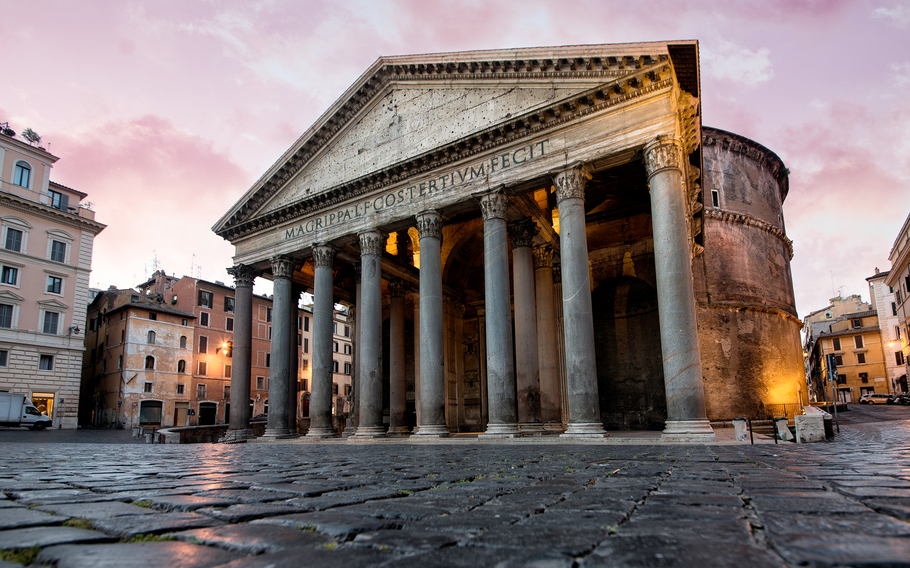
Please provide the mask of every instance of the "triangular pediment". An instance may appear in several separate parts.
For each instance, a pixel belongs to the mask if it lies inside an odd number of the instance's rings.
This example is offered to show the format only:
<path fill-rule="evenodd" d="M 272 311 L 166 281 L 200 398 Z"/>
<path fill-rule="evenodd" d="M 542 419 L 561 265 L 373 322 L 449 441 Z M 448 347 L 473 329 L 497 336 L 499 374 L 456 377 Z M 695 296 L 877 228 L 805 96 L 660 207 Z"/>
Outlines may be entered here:
<path fill-rule="evenodd" d="M 615 104 L 630 92 L 666 83 L 672 75 L 668 43 L 645 43 L 471 52 L 380 58 L 276 163 L 212 229 L 230 240 L 285 219 L 336 203 L 343 195 L 354 195 L 398 180 L 436 165 L 456 160 L 524 131 L 529 132 L 566 120 L 568 115 L 606 103 Z"/>

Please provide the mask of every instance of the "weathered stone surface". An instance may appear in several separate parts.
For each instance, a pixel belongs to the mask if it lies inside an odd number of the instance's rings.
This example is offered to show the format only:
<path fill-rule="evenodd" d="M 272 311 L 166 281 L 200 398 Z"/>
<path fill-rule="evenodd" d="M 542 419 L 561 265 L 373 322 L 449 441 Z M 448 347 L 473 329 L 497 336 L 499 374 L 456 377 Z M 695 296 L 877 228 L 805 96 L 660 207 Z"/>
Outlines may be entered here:
<path fill-rule="evenodd" d="M 826 515 L 776 513 L 767 513 L 762 515 L 762 520 L 766 531 L 776 534 L 801 534 L 805 535 L 820 534 L 865 534 L 879 536 L 885 536 L 906 537 L 910 536 L 910 524 L 898 521 L 889 516 L 874 514 L 848 514 Z"/>
<path fill-rule="evenodd" d="M 721 546 L 713 546 L 710 540 L 699 538 L 690 539 L 659 536 L 651 536 L 642 537 L 616 537 L 608 539 L 581 563 L 582 568 L 607 567 L 666 567 L 677 566 L 681 567 L 696 566 L 700 568 L 728 568 L 732 566 L 747 566 L 757 568 L 784 568 L 784 564 L 778 556 L 755 545 L 726 542 Z"/>
<path fill-rule="evenodd" d="M 784 511 L 798 513 L 824 512 L 829 513 L 869 513 L 873 511 L 867 507 L 835 494 L 819 492 L 819 497 L 811 497 L 780 495 L 763 495 L 752 498 L 751 503 L 759 513 Z"/>
<path fill-rule="evenodd" d="M 820 533 L 811 535 L 782 535 L 775 539 L 776 548 L 788 562 L 799 565 L 826 566 L 910 566 L 910 538 L 891 538 L 843 533 Z"/>
<path fill-rule="evenodd" d="M 332 537 L 310 531 L 278 525 L 252 524 L 235 524 L 223 526 L 183 531 L 173 535 L 176 539 L 196 543 L 201 543 L 245 554 L 256 554 L 279 551 L 291 548 L 313 548 L 335 542 Z"/>
<path fill-rule="evenodd" d="M 56 515 L 62 515 L 70 517 L 75 517 L 87 519 L 101 519 L 119 516 L 130 515 L 144 515 L 157 514 L 156 512 L 145 508 L 117 501 L 106 502 L 75 504 L 63 504 L 40 506 L 35 509 L 51 512 Z"/>
<path fill-rule="evenodd" d="M 575 564 L 571 557 L 552 552 L 537 550 L 527 552 L 505 549 L 470 547 L 450 547 L 440 550 L 416 555 L 393 561 L 387 565 L 391 568 L 474 568 L 480 566 L 494 566 L 498 568 L 570 568 Z"/>
<path fill-rule="evenodd" d="M 0 508 L 0 530 L 24 528 L 27 527 L 49 525 L 59 525 L 70 518 L 64 515 L 53 515 L 43 512 L 31 509 L 26 509 L 21 508 Z"/>
<path fill-rule="evenodd" d="M 608 536 L 608 528 L 588 525 L 583 527 L 568 525 L 558 526 L 551 524 L 541 525 L 517 524 L 506 526 L 495 527 L 476 536 L 467 543 L 468 546 L 483 546 L 497 548 L 539 549 L 547 551 L 553 551 L 572 556 L 579 556 L 591 551 Z"/>
<path fill-rule="evenodd" d="M 69 488 L 69 489 L 36 490 L 30 491 L 13 491 L 8 493 L 12 498 L 21 503 L 27 504 L 46 503 L 51 501 L 60 502 L 66 502 L 70 499 L 75 499 L 86 496 L 93 499 L 96 497 L 91 493 L 87 491 Z"/>
<path fill-rule="evenodd" d="M 0 550 L 5 550 L 23 548 L 29 548 L 34 546 L 43 547 L 65 544 L 85 543 L 111 541 L 115 540 L 102 533 L 95 531 L 63 526 L 43 526 L 0 531 Z"/>
<path fill-rule="evenodd" d="M 139 515 L 93 520 L 93 525 L 96 529 L 127 538 L 145 534 L 157 534 L 196 528 L 216 526 L 224 523 L 215 519 L 195 513 L 161 513 L 153 515 Z"/>
<path fill-rule="evenodd" d="M 376 567 L 383 566 L 394 557 L 391 553 L 360 547 L 336 547 L 332 548 L 317 548 L 310 550 L 293 549 L 233 561 L 218 568 L 285 568 L 339 566 Z"/>
<path fill-rule="evenodd" d="M 322 511 L 320 512 L 283 515 L 256 520 L 252 523 L 275 524 L 299 528 L 314 527 L 316 531 L 342 539 L 352 537 L 358 533 L 398 527 L 398 522 L 367 517 L 340 511 Z"/>
<path fill-rule="evenodd" d="M 195 493 L 194 496 L 206 498 L 229 500 L 235 503 L 257 503 L 275 501 L 280 501 L 294 498 L 298 495 L 288 492 L 266 491 L 251 489 L 222 489 Z"/>
<path fill-rule="evenodd" d="M 658 537 L 682 540 L 704 539 L 713 543 L 739 542 L 745 544 L 754 544 L 750 525 L 748 521 L 742 520 L 703 520 L 696 523 L 671 523 L 661 520 L 636 519 L 621 525 L 616 532 L 618 537 Z"/>
<path fill-rule="evenodd" d="M 132 568 L 161 568 L 167 566 L 179 566 L 183 568 L 207 568 L 221 565 L 237 558 L 237 554 L 209 547 L 198 546 L 179 542 L 151 542 L 147 543 L 135 543 L 100 545 L 64 545 L 47 548 L 41 551 L 36 560 L 37 565 L 52 565 L 58 568 L 121 568 L 125 566 Z"/>
<path fill-rule="evenodd" d="M 298 512 L 299 508 L 292 506 L 280 504 L 262 503 L 252 503 L 250 504 L 239 504 L 224 508 L 206 507 L 198 509 L 194 512 L 201 514 L 226 522 L 233 523 L 242 522 L 269 516 L 287 514 Z"/>
<path fill-rule="evenodd" d="M 152 508 L 164 511 L 193 511 L 201 507 L 229 506 L 239 503 L 235 499 L 189 495 L 173 495 L 171 496 L 161 496 L 149 498 Z"/>
<path fill-rule="evenodd" d="M 352 546 L 362 546 L 399 553 L 411 553 L 435 550 L 454 545 L 468 539 L 466 532 L 459 535 L 452 533 L 443 534 L 439 532 L 418 530 L 384 530 L 358 534 L 352 542 Z"/>

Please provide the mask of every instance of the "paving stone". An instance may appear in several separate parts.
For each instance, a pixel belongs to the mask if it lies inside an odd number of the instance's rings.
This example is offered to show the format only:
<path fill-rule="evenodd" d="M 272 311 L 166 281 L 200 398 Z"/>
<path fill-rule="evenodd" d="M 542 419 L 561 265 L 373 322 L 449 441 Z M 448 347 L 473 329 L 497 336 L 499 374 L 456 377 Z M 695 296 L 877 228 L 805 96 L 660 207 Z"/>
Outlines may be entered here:
<path fill-rule="evenodd" d="M 858 478 L 836 479 L 832 480 L 833 484 L 842 487 L 882 487 L 905 488 L 910 488 L 910 481 L 895 478 L 887 476 L 875 476 L 871 478 L 866 477 Z"/>
<path fill-rule="evenodd" d="M 841 534 L 866 534 L 878 536 L 885 536 L 906 537 L 910 536 L 910 524 L 899 521 L 889 516 L 876 514 L 851 514 L 823 515 L 780 513 L 765 513 L 761 517 L 765 530 L 774 534 L 818 534 L 822 533 Z"/>
<path fill-rule="evenodd" d="M 780 535 L 774 539 L 775 547 L 789 563 L 816 566 L 910 566 L 910 539 L 838 533 L 809 535 Z"/>
<path fill-rule="evenodd" d="M 569 525 L 565 524 L 561 526 L 550 524 L 543 525 L 518 524 L 492 528 L 476 536 L 465 544 L 469 546 L 482 546 L 496 548 L 540 549 L 557 552 L 572 556 L 579 556 L 591 551 L 601 542 L 608 537 L 608 530 L 604 527 Z"/>
<path fill-rule="evenodd" d="M 669 523 L 663 520 L 643 519 L 634 519 L 621 525 L 616 532 L 618 537 L 659 537 L 688 540 L 701 538 L 712 543 L 717 542 L 739 542 L 747 544 L 754 544 L 750 523 L 745 520 L 704 520 L 697 523 Z"/>
<path fill-rule="evenodd" d="M 604 567 L 617 568 L 634 567 L 639 568 L 662 567 L 671 567 L 728 568 L 738 566 L 747 566 L 751 568 L 784 568 L 784 564 L 778 556 L 755 545 L 732 542 L 725 542 L 720 546 L 711 545 L 710 541 L 700 538 L 690 539 L 650 535 L 646 536 L 613 537 L 606 540 L 579 564 L 584 568 L 595 568 Z"/>
<path fill-rule="evenodd" d="M 0 508 L 0 530 L 14 529 L 38 526 L 42 526 L 59 525 L 71 518 L 64 515 L 54 515 L 44 512 L 32 509 L 20 508 Z"/>
<path fill-rule="evenodd" d="M 703 506 L 708 505 L 730 507 L 743 507 L 743 501 L 738 496 L 732 495 L 716 495 L 692 493 L 680 494 L 671 494 L 656 492 L 648 496 L 646 503 L 651 504 L 683 505 L 696 506 Z"/>
<path fill-rule="evenodd" d="M 742 488 L 726 483 L 696 482 L 666 482 L 660 485 L 659 493 L 697 493 L 720 494 L 729 494 L 736 495 L 742 492 Z"/>
<path fill-rule="evenodd" d="M 36 509 L 50 512 L 54 514 L 77 518 L 92 519 L 101 519 L 127 515 L 139 515 L 158 514 L 155 512 L 145 508 L 117 501 L 112 501 L 108 502 L 79 504 L 64 504 L 48 505 L 36 507 Z"/>
<path fill-rule="evenodd" d="M 125 566 L 132 568 L 160 568 L 170 566 L 178 566 L 182 568 L 207 568 L 221 565 L 238 558 L 238 554 L 210 547 L 198 546 L 181 542 L 149 542 L 100 545 L 66 545 L 50 547 L 42 550 L 36 559 L 37 565 L 51 565 L 57 568 L 121 568 Z"/>
<path fill-rule="evenodd" d="M 347 488 L 346 485 L 335 486 L 304 484 L 284 483 L 274 483 L 270 484 L 253 485 L 258 489 L 266 491 L 274 491 L 284 493 L 290 493 L 300 497 L 314 497 L 326 493 Z"/>
<path fill-rule="evenodd" d="M 62 499 L 69 499 L 87 496 L 94 497 L 93 493 L 83 490 L 69 488 L 67 489 L 35 490 L 33 491 L 15 491 L 9 492 L 10 496 L 21 503 L 28 504 L 44 503 L 53 500 L 58 502 Z"/>
<path fill-rule="evenodd" d="M 5 550 L 23 548 L 30 548 L 34 546 L 44 547 L 63 544 L 112 541 L 111 537 L 96 531 L 64 526 L 43 526 L 0 531 L 0 550 Z"/>
<path fill-rule="evenodd" d="M 468 533 L 445 533 L 413 529 L 415 530 L 384 530 L 358 534 L 354 539 L 351 544 L 355 546 L 363 546 L 400 553 L 413 553 L 439 549 L 457 544 L 470 538 Z"/>
<path fill-rule="evenodd" d="M 242 504 L 234 505 L 224 508 L 206 507 L 198 509 L 194 512 L 201 514 L 229 523 L 238 523 L 269 516 L 287 514 L 299 512 L 299 508 L 282 504 L 262 503 L 256 503 L 252 504 Z"/>
<path fill-rule="evenodd" d="M 31 491 L 56 490 L 62 490 L 73 489 L 70 485 L 59 483 L 50 483 L 31 480 L 27 481 L 0 479 L 0 492 L 5 493 Z"/>
<path fill-rule="evenodd" d="M 910 521 L 910 499 L 864 499 L 863 503 L 877 511 L 888 514 L 905 521 Z"/>
<path fill-rule="evenodd" d="M 297 495 L 291 493 L 285 492 L 265 491 L 252 489 L 227 489 L 223 490 L 207 491 L 195 493 L 194 495 L 200 497 L 216 498 L 232 500 L 236 503 L 257 503 L 275 501 L 280 501 L 297 497 Z"/>
<path fill-rule="evenodd" d="M 564 500 L 547 507 L 547 511 L 629 511 L 636 506 L 636 502 L 628 499 L 602 498 L 596 498 L 581 492 L 582 494 L 572 495 Z"/>
<path fill-rule="evenodd" d="M 537 514 L 521 520 L 516 524 L 534 526 L 564 526 L 568 525 L 585 527 L 590 526 L 605 530 L 609 527 L 614 527 L 627 518 L 627 513 L 618 511 L 574 511 L 568 514 L 561 511 L 555 512 L 549 510 L 541 514 Z"/>
<path fill-rule="evenodd" d="M 395 557 L 392 553 L 361 547 L 336 547 L 334 548 L 318 548 L 310 550 L 295 549 L 238 560 L 225 564 L 219 568 L 305 568 L 310 567 L 323 568 L 327 566 L 346 566 L 367 568 L 384 566 Z"/>
<path fill-rule="evenodd" d="M 190 530 L 172 534 L 179 540 L 201 543 L 245 554 L 259 554 L 265 552 L 274 552 L 292 548 L 313 548 L 335 542 L 332 537 L 314 532 L 280 525 L 250 524 L 235 524 L 216 527 Z"/>
<path fill-rule="evenodd" d="M 13 501 L 8 500 L 4 498 L 4 499 L 0 500 L 0 508 L 20 508 L 25 507 L 25 505 L 17 503 Z"/>
<path fill-rule="evenodd" d="M 384 529 L 398 528 L 400 523 L 393 520 L 385 520 L 339 511 L 329 511 L 283 515 L 256 520 L 251 523 L 276 524 L 298 528 L 315 527 L 316 531 L 325 534 L 342 539 L 352 538 L 359 533 Z"/>
<path fill-rule="evenodd" d="M 838 495 L 820 493 L 820 497 L 804 497 L 780 495 L 765 495 L 753 497 L 750 502 L 759 513 L 774 512 L 815 513 L 871 513 L 871 509 L 863 505 L 849 500 Z"/>
<path fill-rule="evenodd" d="M 192 495 L 172 495 L 170 496 L 163 496 L 153 497 L 149 499 L 152 508 L 164 511 L 192 511 L 196 509 L 204 507 L 229 506 L 237 503 L 237 500 L 225 498 L 196 496 Z"/>
<path fill-rule="evenodd" d="M 131 538 L 135 536 L 146 534 L 158 534 L 166 532 L 172 532 L 196 528 L 201 528 L 222 525 L 221 521 L 202 515 L 194 513 L 159 513 L 152 515 L 136 515 L 94 520 L 92 524 L 96 529 L 125 538 Z"/>
<path fill-rule="evenodd" d="M 191 495 L 193 492 L 187 489 L 146 489 L 142 490 L 134 490 L 114 492 L 105 495 L 112 499 L 127 502 L 149 500 L 157 497 L 175 495 Z"/>
<path fill-rule="evenodd" d="M 732 520 L 745 518 L 746 512 L 745 508 L 732 507 L 676 505 L 661 503 L 646 503 L 635 510 L 634 518 L 662 518 L 674 521 L 681 521 L 685 520 L 698 521 L 709 519 L 728 519 Z"/>
<path fill-rule="evenodd" d="M 841 487 L 838 492 L 845 494 L 860 497 L 885 497 L 910 498 L 910 489 L 895 488 L 889 487 Z"/>
<path fill-rule="evenodd" d="M 435 551 L 411 556 L 391 561 L 385 565 L 391 568 L 476 568 L 480 566 L 494 566 L 498 568 L 572 568 L 574 561 L 572 557 L 561 555 L 555 552 L 538 550 L 526 551 L 517 551 L 513 549 L 473 547 L 450 547 Z"/>

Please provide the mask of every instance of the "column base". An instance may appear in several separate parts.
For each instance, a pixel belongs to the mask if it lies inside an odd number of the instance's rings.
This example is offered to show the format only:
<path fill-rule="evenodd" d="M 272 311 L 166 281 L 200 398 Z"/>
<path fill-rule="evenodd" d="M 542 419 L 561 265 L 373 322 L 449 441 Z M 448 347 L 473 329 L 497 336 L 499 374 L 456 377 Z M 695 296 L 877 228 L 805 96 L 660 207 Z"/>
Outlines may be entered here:
<path fill-rule="evenodd" d="M 608 436 L 607 432 L 603 429 L 602 423 L 598 422 L 569 422 L 563 434 L 560 435 L 560 438 L 572 439 L 573 438 L 603 438 Z"/>
<path fill-rule="evenodd" d="M 272 438 L 277 439 L 284 438 L 288 438 L 292 437 L 292 433 L 290 429 L 286 428 L 267 428 L 263 434 L 263 438 Z"/>
<path fill-rule="evenodd" d="M 305 437 L 307 439 L 318 439 L 333 438 L 337 437 L 333 429 L 329 427 L 310 427 Z"/>
<path fill-rule="evenodd" d="M 543 424 L 543 429 L 548 432 L 564 432 L 566 429 L 566 424 L 559 422 L 549 422 Z"/>
<path fill-rule="evenodd" d="M 382 426 L 359 426 L 352 437 L 353 438 L 381 438 L 386 436 L 386 429 Z"/>
<path fill-rule="evenodd" d="M 415 432 L 411 435 L 411 439 L 449 437 L 450 433 L 446 424 L 436 424 L 434 425 L 418 425 Z"/>
<path fill-rule="evenodd" d="M 717 441 L 714 431 L 707 419 L 699 420 L 668 420 L 665 424 L 665 429 L 661 436 L 661 441 L 676 442 L 705 443 L 713 443 Z"/>
<path fill-rule="evenodd" d="M 410 430 L 405 426 L 395 426 L 388 429 L 387 434 L 390 437 L 406 437 L 411 435 Z"/>
<path fill-rule="evenodd" d="M 242 428 L 240 429 L 229 429 L 219 441 L 221 443 L 241 443 L 245 442 L 253 437 L 252 432 L 249 428 Z"/>
<path fill-rule="evenodd" d="M 496 439 L 513 438 L 517 436 L 521 433 L 517 423 L 489 423 L 485 432 L 479 435 L 478 439 L 482 440 L 491 439 Z"/>
<path fill-rule="evenodd" d="M 522 434 L 526 434 L 530 435 L 537 434 L 544 432 L 544 428 L 542 423 L 538 422 L 532 423 L 519 423 L 519 429 Z"/>

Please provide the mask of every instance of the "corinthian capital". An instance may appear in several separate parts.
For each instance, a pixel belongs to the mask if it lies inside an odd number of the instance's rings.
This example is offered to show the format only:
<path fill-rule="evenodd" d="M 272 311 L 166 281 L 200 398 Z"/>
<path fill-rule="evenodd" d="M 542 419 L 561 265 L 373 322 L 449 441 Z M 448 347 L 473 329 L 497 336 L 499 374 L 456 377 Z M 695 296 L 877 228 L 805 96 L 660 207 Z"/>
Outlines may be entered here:
<path fill-rule="evenodd" d="M 227 269 L 228 274 L 234 277 L 235 284 L 235 288 L 251 288 L 255 279 L 260 273 L 249 266 L 240 264 Z"/>
<path fill-rule="evenodd" d="M 428 237 L 442 239 L 442 217 L 436 210 L 429 210 L 416 215 L 416 219 L 419 238 L 423 238 Z"/>
<path fill-rule="evenodd" d="M 333 246 L 325 244 L 314 244 L 312 251 L 315 266 L 319 266 L 331 268 L 333 267 L 333 262 L 335 251 Z"/>
<path fill-rule="evenodd" d="M 278 255 L 270 259 L 272 267 L 272 273 L 274 278 L 291 279 L 295 268 L 296 262 L 293 258 L 285 255 Z"/>
<path fill-rule="evenodd" d="M 379 229 L 372 229 L 361 233 L 359 235 L 361 250 L 361 255 L 381 255 L 384 246 L 385 236 Z"/>
<path fill-rule="evenodd" d="M 593 177 L 580 166 L 576 166 L 553 173 L 552 176 L 558 203 L 566 199 L 575 198 L 579 198 L 584 199 L 585 183 Z"/>
<path fill-rule="evenodd" d="M 545 243 L 534 247 L 533 251 L 534 269 L 547 268 L 552 268 L 552 261 L 554 253 L 552 245 Z"/>
<path fill-rule="evenodd" d="M 482 216 L 484 220 L 497 219 L 505 219 L 505 215 L 508 203 L 508 199 L 501 189 L 497 189 L 492 191 L 475 196 L 479 199 L 482 212 Z"/>
<path fill-rule="evenodd" d="M 508 230 L 513 248 L 530 247 L 533 239 L 536 235 L 538 231 L 536 223 L 528 217 L 508 226 Z"/>
<path fill-rule="evenodd" d="M 680 152 L 681 148 L 679 142 L 674 138 L 666 136 L 660 136 L 645 146 L 644 153 L 644 159 L 645 165 L 649 178 L 662 170 L 671 168 L 680 169 Z"/>
<path fill-rule="evenodd" d="M 388 289 L 390 297 L 395 298 L 404 298 L 409 288 L 408 284 L 402 278 L 391 278 L 388 282 Z"/>

